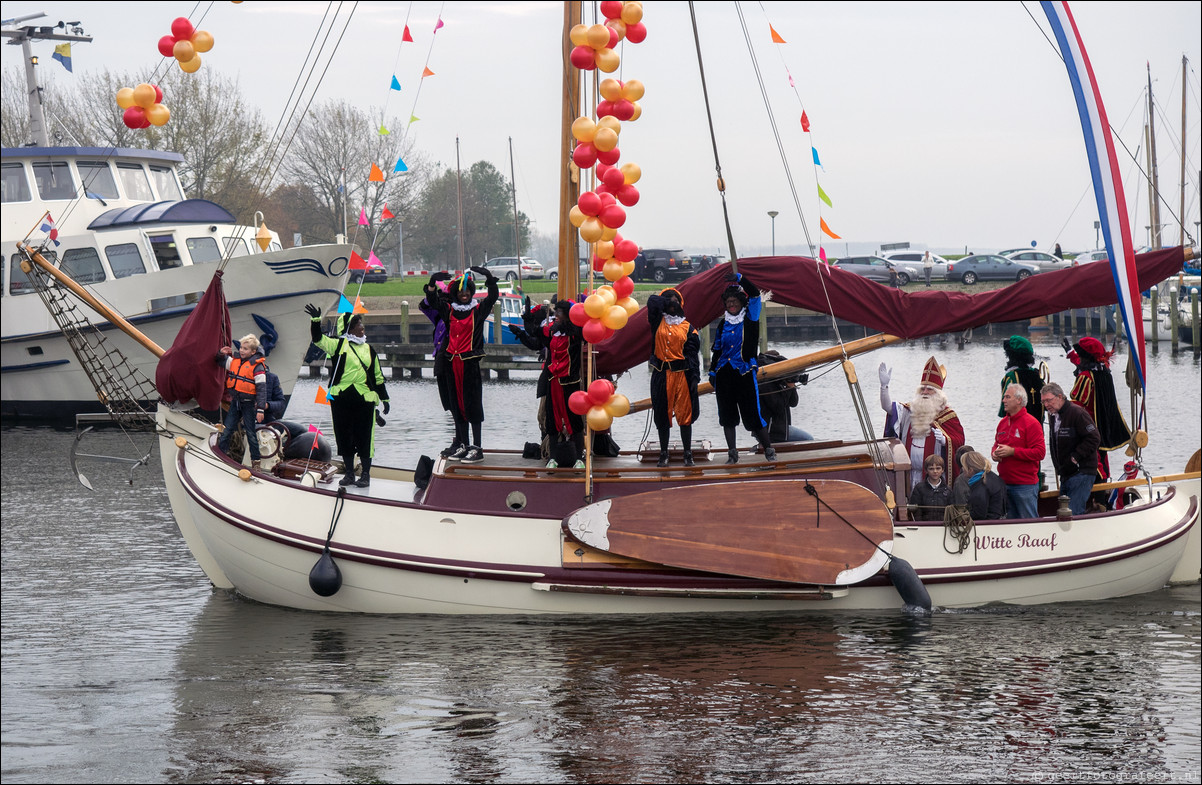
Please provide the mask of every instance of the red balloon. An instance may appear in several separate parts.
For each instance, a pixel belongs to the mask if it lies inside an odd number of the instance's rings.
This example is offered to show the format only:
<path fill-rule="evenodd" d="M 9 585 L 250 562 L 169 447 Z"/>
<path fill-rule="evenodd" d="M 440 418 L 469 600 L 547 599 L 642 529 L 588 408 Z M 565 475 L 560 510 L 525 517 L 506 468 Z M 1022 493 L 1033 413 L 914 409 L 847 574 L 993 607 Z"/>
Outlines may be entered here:
<path fill-rule="evenodd" d="M 167 35 L 162 37 L 158 43 L 158 51 L 165 57 L 174 57 L 174 46 L 176 42 L 174 36 Z"/>
<path fill-rule="evenodd" d="M 630 120 L 634 115 L 634 103 L 624 99 L 616 102 L 612 102 L 612 109 L 611 114 L 619 120 L 624 122 Z"/>
<path fill-rule="evenodd" d="M 580 169 L 587 169 L 593 166 L 597 161 L 598 157 L 598 153 L 595 147 L 590 143 L 579 143 L 573 153 L 573 161 Z"/>
<path fill-rule="evenodd" d="M 637 257 L 638 251 L 638 246 L 634 241 L 624 239 L 620 242 L 615 242 L 614 257 L 622 262 L 628 262 L 632 261 Z"/>
<path fill-rule="evenodd" d="M 630 296 L 634 290 L 634 281 L 628 276 L 624 276 L 613 282 L 612 286 L 615 296 L 620 300 Z"/>
<path fill-rule="evenodd" d="M 609 336 L 605 333 L 608 329 L 601 323 L 599 319 L 591 319 L 582 327 L 582 333 L 583 337 L 587 342 L 595 344 L 604 340 Z M 590 387 L 590 400 L 592 399 Z M 601 401 L 596 403 L 601 406 Z"/>
<path fill-rule="evenodd" d="M 572 305 L 569 311 L 569 320 L 575 325 L 583 327 L 591 320 L 585 311 L 582 303 L 577 302 Z"/>
<path fill-rule="evenodd" d="M 182 40 L 189 40 L 194 32 L 194 28 L 191 22 L 185 17 L 179 17 L 174 20 L 171 25 L 172 34 L 177 41 Z"/>
<path fill-rule="evenodd" d="M 123 116 L 123 121 L 126 126 L 132 129 L 137 129 L 144 128 L 149 126 L 149 122 L 146 116 L 144 107 L 134 105 L 125 110 Z"/>
<path fill-rule="evenodd" d="M 648 31 L 642 21 L 631 25 L 627 25 L 626 32 L 626 39 L 633 43 L 638 44 L 645 40 Z"/>
<path fill-rule="evenodd" d="M 624 3 L 619 0 L 606 0 L 600 3 L 600 10 L 603 16 L 608 19 L 620 19 Z"/>
<path fill-rule="evenodd" d="M 588 390 L 588 399 L 595 405 L 602 406 L 609 401 L 614 392 L 615 388 L 612 382 L 603 378 L 599 378 L 590 383 Z"/>
<path fill-rule="evenodd" d="M 607 46 L 611 50 L 615 48 L 620 39 L 620 37 L 617 31 L 611 27 L 607 27 L 609 34 L 609 42 Z"/>
<path fill-rule="evenodd" d="M 618 189 L 625 185 L 624 173 L 618 167 L 607 166 L 604 170 L 598 169 L 597 172 L 598 176 L 604 183 L 612 189 Z"/>
<path fill-rule="evenodd" d="M 570 55 L 570 60 L 573 66 L 581 70 L 595 70 L 596 66 L 593 48 L 586 46 L 577 46 L 572 51 Z"/>
<path fill-rule="evenodd" d="M 620 159 L 620 149 L 616 147 L 607 152 L 597 151 L 597 160 L 598 160 L 609 165 L 615 165 Z"/>
<path fill-rule="evenodd" d="M 155 103 L 162 103 L 164 95 L 162 89 L 157 85 L 152 85 L 155 91 L 156 95 Z"/>
<path fill-rule="evenodd" d="M 578 201 L 578 206 L 583 213 L 588 216 L 597 216 L 600 212 L 604 204 L 600 196 L 594 192 L 588 191 L 580 194 Z"/>
<path fill-rule="evenodd" d="M 602 117 L 615 115 L 615 104 L 612 102 L 604 100 L 598 102 L 596 110 L 598 117 Z"/>
<path fill-rule="evenodd" d="M 615 195 L 620 203 L 627 207 L 632 207 L 638 203 L 640 196 L 639 192 L 635 186 L 631 184 L 625 184 L 614 190 Z"/>
<path fill-rule="evenodd" d="M 585 391 L 576 391 L 569 396 L 568 407 L 573 413 L 583 416 L 591 408 L 591 404 Z"/>
<path fill-rule="evenodd" d="M 613 204 L 605 207 L 599 215 L 601 222 L 607 227 L 616 229 L 621 227 L 626 222 L 626 212 L 619 204 Z M 608 196 L 611 194 L 604 194 Z"/>
<path fill-rule="evenodd" d="M 609 260 L 605 259 L 602 259 L 594 254 L 592 265 L 593 271 L 598 273 L 603 272 L 604 265 Z"/>
<path fill-rule="evenodd" d="M 596 169 L 596 174 L 599 179 L 604 180 L 605 175 L 612 167 L 606 164 L 599 164 Z"/>
<path fill-rule="evenodd" d="M 612 195 L 612 189 L 603 182 L 594 188 L 594 192 L 600 195 L 608 194 Z"/>

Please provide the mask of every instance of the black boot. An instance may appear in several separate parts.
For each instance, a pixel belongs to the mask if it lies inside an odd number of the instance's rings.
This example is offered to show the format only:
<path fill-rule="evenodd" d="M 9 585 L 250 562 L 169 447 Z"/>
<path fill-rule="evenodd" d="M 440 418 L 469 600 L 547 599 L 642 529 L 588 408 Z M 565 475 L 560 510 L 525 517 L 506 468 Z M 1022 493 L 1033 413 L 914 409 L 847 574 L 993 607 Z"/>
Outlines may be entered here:
<path fill-rule="evenodd" d="M 727 464 L 737 464 L 739 459 L 738 458 L 738 453 L 736 449 L 729 449 L 728 452 Z"/>
<path fill-rule="evenodd" d="M 359 479 L 355 484 L 357 487 L 364 488 L 369 487 L 370 483 L 370 476 L 371 460 L 366 458 L 361 460 L 361 471 Z"/>
<path fill-rule="evenodd" d="M 659 458 L 657 464 L 658 467 L 667 467 L 669 464 L 669 452 L 665 449 L 661 449 Z"/>
<path fill-rule="evenodd" d="M 691 446 L 691 425 L 681 425 L 680 430 L 683 447 L 683 462 L 686 467 L 694 466 L 694 461 Z"/>
<path fill-rule="evenodd" d="M 694 459 L 693 454 L 691 450 L 686 450 L 683 455 L 683 462 L 684 466 L 689 467 L 694 467 Z"/>
<path fill-rule="evenodd" d="M 354 454 L 342 456 L 345 474 L 338 484 L 344 487 L 349 486 L 355 483 L 356 479 L 354 468 Z"/>

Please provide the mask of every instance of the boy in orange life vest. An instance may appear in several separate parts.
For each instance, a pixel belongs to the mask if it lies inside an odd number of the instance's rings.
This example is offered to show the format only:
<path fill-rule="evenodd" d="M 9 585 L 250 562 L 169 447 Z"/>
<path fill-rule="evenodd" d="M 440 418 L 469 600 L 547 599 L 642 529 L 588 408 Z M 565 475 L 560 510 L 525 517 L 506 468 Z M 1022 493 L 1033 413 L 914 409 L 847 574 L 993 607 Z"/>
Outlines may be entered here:
<path fill-rule="evenodd" d="M 227 372 L 226 388 L 231 398 L 230 407 L 224 419 L 224 429 L 219 439 L 218 446 L 221 451 L 227 451 L 234 432 L 241 420 L 252 459 L 252 469 L 260 469 L 260 450 L 255 427 L 257 422 L 262 422 L 267 408 L 266 367 L 264 357 L 259 351 L 259 340 L 251 333 L 241 339 L 238 356 L 234 358 L 231 346 L 223 346 L 215 359 L 219 363 L 223 363 Z"/>
<path fill-rule="evenodd" d="M 699 408 L 697 389 L 700 375 L 699 347 L 700 339 L 697 330 L 684 317 L 682 296 L 676 288 L 667 288 L 647 299 L 647 316 L 654 338 L 653 350 L 649 363 L 651 371 L 650 390 L 654 421 L 657 428 L 661 449 L 657 466 L 664 467 L 669 464 L 668 441 L 673 417 L 679 426 L 684 450 L 683 461 L 686 466 L 694 466 L 691 444 L 692 425 L 697 419 Z"/>
<path fill-rule="evenodd" d="M 455 443 L 463 445 L 446 459 L 478 464 L 485 458 L 480 444 L 483 418 L 483 382 L 479 363 L 484 354 L 483 327 L 499 297 L 498 281 L 487 268 L 475 266 L 448 285 L 448 299 L 438 303 L 439 316 L 447 323 L 447 337 L 442 350 L 445 354 L 446 365 L 443 373 L 449 375 L 448 386 L 452 403 L 451 411 L 455 426 Z M 474 300 L 475 284 L 471 272 L 484 278 L 487 294 L 482 300 Z M 468 441 L 469 424 L 472 432 L 472 440 Z"/>

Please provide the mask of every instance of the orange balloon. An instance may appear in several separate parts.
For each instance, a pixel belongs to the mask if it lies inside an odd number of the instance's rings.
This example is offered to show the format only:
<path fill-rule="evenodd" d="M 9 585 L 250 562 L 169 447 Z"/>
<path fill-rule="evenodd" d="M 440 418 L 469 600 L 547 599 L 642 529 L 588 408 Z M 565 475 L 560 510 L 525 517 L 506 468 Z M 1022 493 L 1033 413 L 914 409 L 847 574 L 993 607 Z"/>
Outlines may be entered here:
<path fill-rule="evenodd" d="M 610 30 L 601 24 L 596 24 L 588 27 L 586 44 L 595 50 L 600 50 L 608 47 L 610 39 Z"/>
<path fill-rule="evenodd" d="M 214 44 L 214 40 L 212 35 L 206 31 L 196 31 L 192 36 L 190 40 L 196 52 L 204 53 L 210 51 Z"/>
<path fill-rule="evenodd" d="M 146 117 L 153 126 L 163 126 L 170 120 L 170 111 L 166 106 L 160 103 L 156 103 L 151 107 L 146 110 Z"/>
<path fill-rule="evenodd" d="M 116 101 L 119 107 L 123 109 L 127 109 L 135 105 L 134 94 L 134 88 L 122 87 L 116 94 Z"/>
<path fill-rule="evenodd" d="M 625 275 L 629 276 L 633 274 L 635 269 L 636 263 L 633 261 L 623 262 L 623 271 Z"/>
<path fill-rule="evenodd" d="M 622 417 L 629 413 L 631 407 L 629 399 L 624 395 L 616 392 L 604 406 L 605 410 L 614 417 Z"/>
<path fill-rule="evenodd" d="M 611 307 L 616 304 L 617 299 L 612 287 L 609 284 L 598 287 L 595 293 L 596 294 L 604 299 L 607 307 Z"/>
<path fill-rule="evenodd" d="M 614 330 L 619 330 L 625 326 L 629 317 L 625 309 L 615 304 L 608 309 L 601 317 L 602 324 L 607 327 Z"/>
<path fill-rule="evenodd" d="M 612 73 L 618 69 L 620 65 L 620 57 L 614 50 L 607 48 L 597 50 L 595 57 L 596 65 L 598 69 L 605 73 Z"/>
<path fill-rule="evenodd" d="M 620 169 L 624 176 L 625 184 L 632 185 L 638 182 L 641 177 L 641 168 L 638 164 L 631 162 L 621 164 Z"/>
<path fill-rule="evenodd" d="M 578 228 L 582 225 L 586 217 L 577 205 L 573 205 L 569 212 L 569 220 L 572 224 L 574 226 Z"/>
<path fill-rule="evenodd" d="M 579 228 L 580 237 L 587 243 L 594 243 L 602 239 L 605 226 L 595 217 L 586 217 Z"/>
<path fill-rule="evenodd" d="M 617 147 L 619 139 L 617 133 L 609 128 L 598 128 L 596 134 L 593 139 L 593 144 L 596 149 L 602 152 L 608 152 Z"/>
<path fill-rule="evenodd" d="M 582 24 L 577 24 L 570 30 L 569 37 L 574 46 L 584 46 L 588 44 L 588 36 L 589 26 Z"/>
<path fill-rule="evenodd" d="M 627 297 L 618 301 L 617 305 L 623 308 L 627 312 L 628 316 L 633 316 L 640 310 L 640 306 L 637 301 L 632 297 Z"/>
<path fill-rule="evenodd" d="M 645 93 L 645 85 L 639 80 L 633 79 L 625 82 L 622 89 L 621 97 L 633 102 L 641 99 Z"/>
<path fill-rule="evenodd" d="M 623 94 L 621 83 L 617 79 L 609 78 L 602 80 L 599 86 L 599 92 L 605 100 L 612 101 L 619 100 Z"/>
<path fill-rule="evenodd" d="M 596 293 L 588 296 L 584 302 L 584 309 L 586 314 L 591 318 L 599 318 L 607 311 L 609 306 L 603 297 Z"/>
<path fill-rule="evenodd" d="M 611 259 L 606 262 L 602 271 L 605 278 L 612 282 L 617 280 L 623 277 L 623 263 L 614 259 Z"/>
<path fill-rule="evenodd" d="M 134 103 L 142 108 L 147 109 L 154 105 L 157 101 L 157 94 L 153 86 L 143 83 L 133 89 L 132 96 Z"/>
<path fill-rule="evenodd" d="M 199 55 L 195 55 L 192 59 L 186 62 L 181 62 L 179 63 L 181 70 L 187 73 L 194 73 L 200 69 L 201 65 L 201 58 Z"/>
<path fill-rule="evenodd" d="M 643 16 L 643 10 L 641 2 L 626 2 L 623 7 L 620 18 L 625 24 L 630 25 L 635 24 L 641 21 Z"/>
<path fill-rule="evenodd" d="M 601 238 L 602 241 L 613 241 L 617 235 L 617 228 L 609 227 L 602 224 L 603 228 Z"/>
<path fill-rule="evenodd" d="M 173 56 L 182 63 L 192 60 L 197 54 L 196 49 L 189 40 L 178 40 L 173 47 Z"/>
<path fill-rule="evenodd" d="M 596 243 L 594 250 L 595 255 L 599 258 L 608 260 L 612 258 L 614 249 L 614 243 L 610 240 L 606 240 L 602 239 Z"/>
<path fill-rule="evenodd" d="M 616 134 L 620 134 L 621 130 L 621 122 L 616 117 L 610 116 L 601 117 L 597 122 L 598 129 L 605 128 L 612 130 Z"/>
<path fill-rule="evenodd" d="M 604 407 L 598 406 L 592 406 L 589 410 L 586 418 L 589 428 L 595 431 L 602 431 L 607 430 L 612 426 L 613 417 Z"/>
<path fill-rule="evenodd" d="M 589 142 L 593 141 L 597 128 L 596 124 L 590 117 L 582 116 L 576 119 L 572 124 L 571 129 L 573 137 L 581 142 Z"/>

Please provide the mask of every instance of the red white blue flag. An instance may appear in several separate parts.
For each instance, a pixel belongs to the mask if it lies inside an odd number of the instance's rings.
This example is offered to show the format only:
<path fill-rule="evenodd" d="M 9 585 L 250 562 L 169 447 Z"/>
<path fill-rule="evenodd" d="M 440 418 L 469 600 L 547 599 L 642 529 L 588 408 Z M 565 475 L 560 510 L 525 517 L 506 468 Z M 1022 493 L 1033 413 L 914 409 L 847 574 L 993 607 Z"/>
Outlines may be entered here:
<path fill-rule="evenodd" d="M 1040 3 L 1049 21 L 1065 62 L 1081 120 L 1100 222 L 1131 353 L 1142 388 L 1146 388 L 1146 362 L 1141 303 L 1130 227 L 1118 162 L 1107 116 L 1089 58 L 1067 2 L 1045 2 Z"/>
<path fill-rule="evenodd" d="M 58 238 L 58 231 L 51 215 L 46 213 L 40 228 L 54 244 L 56 246 L 60 245 Z"/>

